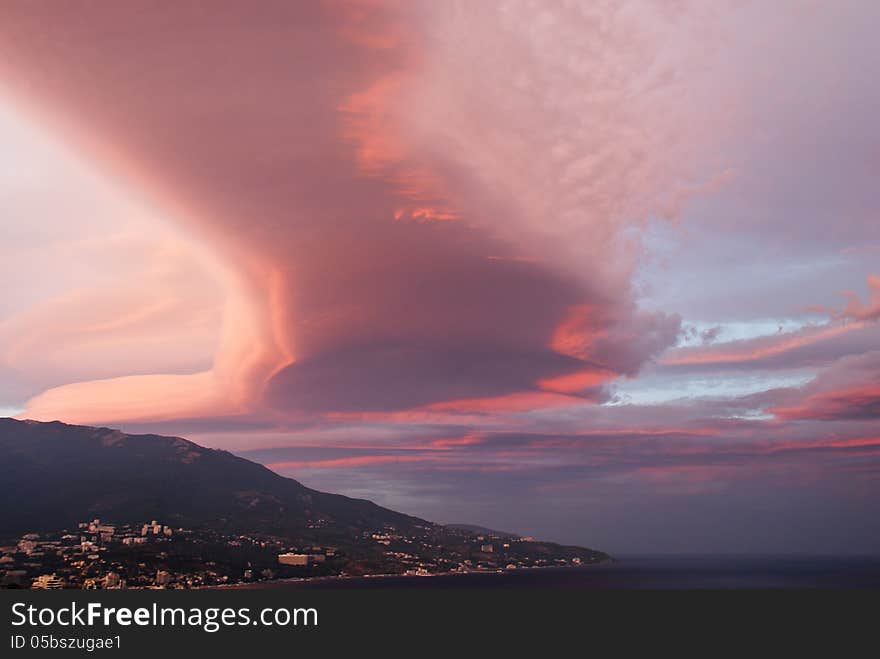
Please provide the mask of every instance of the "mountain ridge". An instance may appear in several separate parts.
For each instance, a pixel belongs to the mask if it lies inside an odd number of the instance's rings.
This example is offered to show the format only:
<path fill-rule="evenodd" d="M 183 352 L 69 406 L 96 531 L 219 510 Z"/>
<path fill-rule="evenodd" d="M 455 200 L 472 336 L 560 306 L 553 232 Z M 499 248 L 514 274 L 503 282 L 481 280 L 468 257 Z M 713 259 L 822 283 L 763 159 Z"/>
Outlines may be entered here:
<path fill-rule="evenodd" d="M 317 491 L 259 464 L 222 450 L 207 448 L 180 437 L 126 433 L 112 429 L 0 418 L 0 561 L 0 585 L 43 587 L 89 587 L 182 588 L 261 582 L 279 577 L 304 578 L 401 574 L 424 576 L 453 572 L 497 571 L 530 567 L 583 566 L 611 559 L 607 554 L 596 550 L 491 532 L 487 538 L 482 527 L 441 525 L 382 507 L 370 501 Z"/>
<path fill-rule="evenodd" d="M 407 528 L 417 525 L 434 526 L 431 522 L 384 508 L 370 501 L 317 491 L 260 465 L 222 450 L 204 447 L 183 438 L 149 434 L 128 434 L 114 429 L 72 425 L 58 421 L 46 422 L 0 418 L 0 496 L 4 502 L 13 502 L 0 517 L 0 533 L 10 533 L 63 527 L 86 518 L 105 517 L 127 522 L 157 517 L 185 525 L 203 525 L 229 531 L 235 530 L 305 536 L 316 524 L 324 535 L 392 525 Z"/>

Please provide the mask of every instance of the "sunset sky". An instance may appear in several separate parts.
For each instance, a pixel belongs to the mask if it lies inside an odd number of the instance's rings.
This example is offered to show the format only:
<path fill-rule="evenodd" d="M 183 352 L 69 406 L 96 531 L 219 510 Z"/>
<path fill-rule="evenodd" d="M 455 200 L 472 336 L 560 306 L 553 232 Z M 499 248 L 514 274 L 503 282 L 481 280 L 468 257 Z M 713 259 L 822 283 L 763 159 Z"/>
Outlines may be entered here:
<path fill-rule="evenodd" d="M 615 552 L 880 552 L 880 44 L 880 2 L 862 1 L 619 0 L 196 2 L 6 0 L 0 4 L 0 414 L 177 435 L 242 455 L 315 488 L 348 494 L 440 522 L 467 522 Z"/>

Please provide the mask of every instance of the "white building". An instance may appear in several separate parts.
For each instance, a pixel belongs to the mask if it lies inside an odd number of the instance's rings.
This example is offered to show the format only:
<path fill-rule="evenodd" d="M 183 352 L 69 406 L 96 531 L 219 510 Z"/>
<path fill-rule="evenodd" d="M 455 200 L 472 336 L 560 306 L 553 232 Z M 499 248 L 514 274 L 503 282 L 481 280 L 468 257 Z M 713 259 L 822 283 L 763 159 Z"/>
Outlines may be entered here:
<path fill-rule="evenodd" d="M 39 575 L 33 582 L 31 588 L 34 589 L 43 589 L 47 590 L 54 589 L 60 589 L 64 588 L 64 581 L 54 574 L 49 575 Z"/>
<path fill-rule="evenodd" d="M 278 562 L 283 565 L 300 566 L 305 566 L 309 564 L 309 555 L 305 554 L 285 553 L 278 555 Z"/>

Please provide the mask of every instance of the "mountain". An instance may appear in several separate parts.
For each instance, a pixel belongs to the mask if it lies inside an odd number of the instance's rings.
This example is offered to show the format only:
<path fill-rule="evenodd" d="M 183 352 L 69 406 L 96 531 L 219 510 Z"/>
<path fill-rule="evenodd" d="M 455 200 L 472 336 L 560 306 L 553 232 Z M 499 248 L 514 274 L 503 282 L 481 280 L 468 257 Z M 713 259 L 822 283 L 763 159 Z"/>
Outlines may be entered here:
<path fill-rule="evenodd" d="M 0 565 L 0 587 L 24 587 L 50 575 L 53 585 L 62 582 L 69 588 L 116 587 L 123 582 L 127 588 L 187 588 L 219 585 L 259 583 L 275 579 L 401 574 L 428 575 L 451 572 L 490 571 L 536 567 L 583 566 L 611 559 L 601 551 L 490 532 L 487 539 L 481 527 L 439 525 L 380 507 L 372 502 L 316 491 L 251 461 L 179 438 L 154 435 L 130 435 L 117 430 L 0 418 Z M 105 524 L 85 524 L 97 518 Z"/>
<path fill-rule="evenodd" d="M 313 490 L 292 479 L 278 475 L 263 466 L 223 451 L 206 448 L 181 438 L 152 435 L 128 435 L 117 430 L 0 418 L 0 535 L 75 527 L 76 523 L 95 518 L 134 523 L 154 519 L 185 527 L 197 526 L 232 532 L 263 533 L 304 537 L 314 536 L 319 528 L 323 539 L 391 525 L 401 530 L 434 524 L 384 508 L 371 502 Z"/>

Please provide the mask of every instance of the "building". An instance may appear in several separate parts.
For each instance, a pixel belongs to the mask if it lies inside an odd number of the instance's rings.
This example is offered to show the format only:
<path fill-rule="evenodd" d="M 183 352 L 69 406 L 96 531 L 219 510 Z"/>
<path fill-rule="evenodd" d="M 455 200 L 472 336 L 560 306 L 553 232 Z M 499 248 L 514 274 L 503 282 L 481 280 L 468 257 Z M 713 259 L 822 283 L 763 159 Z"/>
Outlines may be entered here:
<path fill-rule="evenodd" d="M 106 574 L 103 580 L 103 588 L 108 589 L 118 589 L 122 587 L 123 583 L 121 579 L 119 574 L 111 571 Z"/>
<path fill-rule="evenodd" d="M 278 562 L 283 565 L 300 566 L 305 566 L 309 564 L 309 555 L 305 554 L 284 553 L 278 555 Z"/>
<path fill-rule="evenodd" d="M 60 589 L 64 588 L 64 581 L 54 574 L 49 575 L 39 575 L 33 582 L 31 588 L 34 589 L 43 589 L 45 590 Z"/>
<path fill-rule="evenodd" d="M 33 539 L 28 539 L 27 540 L 28 536 L 24 536 L 25 539 L 22 539 L 18 544 L 18 550 L 26 554 L 30 554 L 35 551 L 37 547 L 37 543 Z"/>
<path fill-rule="evenodd" d="M 491 553 L 495 550 L 492 544 L 485 544 L 481 545 L 481 552 L 487 553 Z"/>

